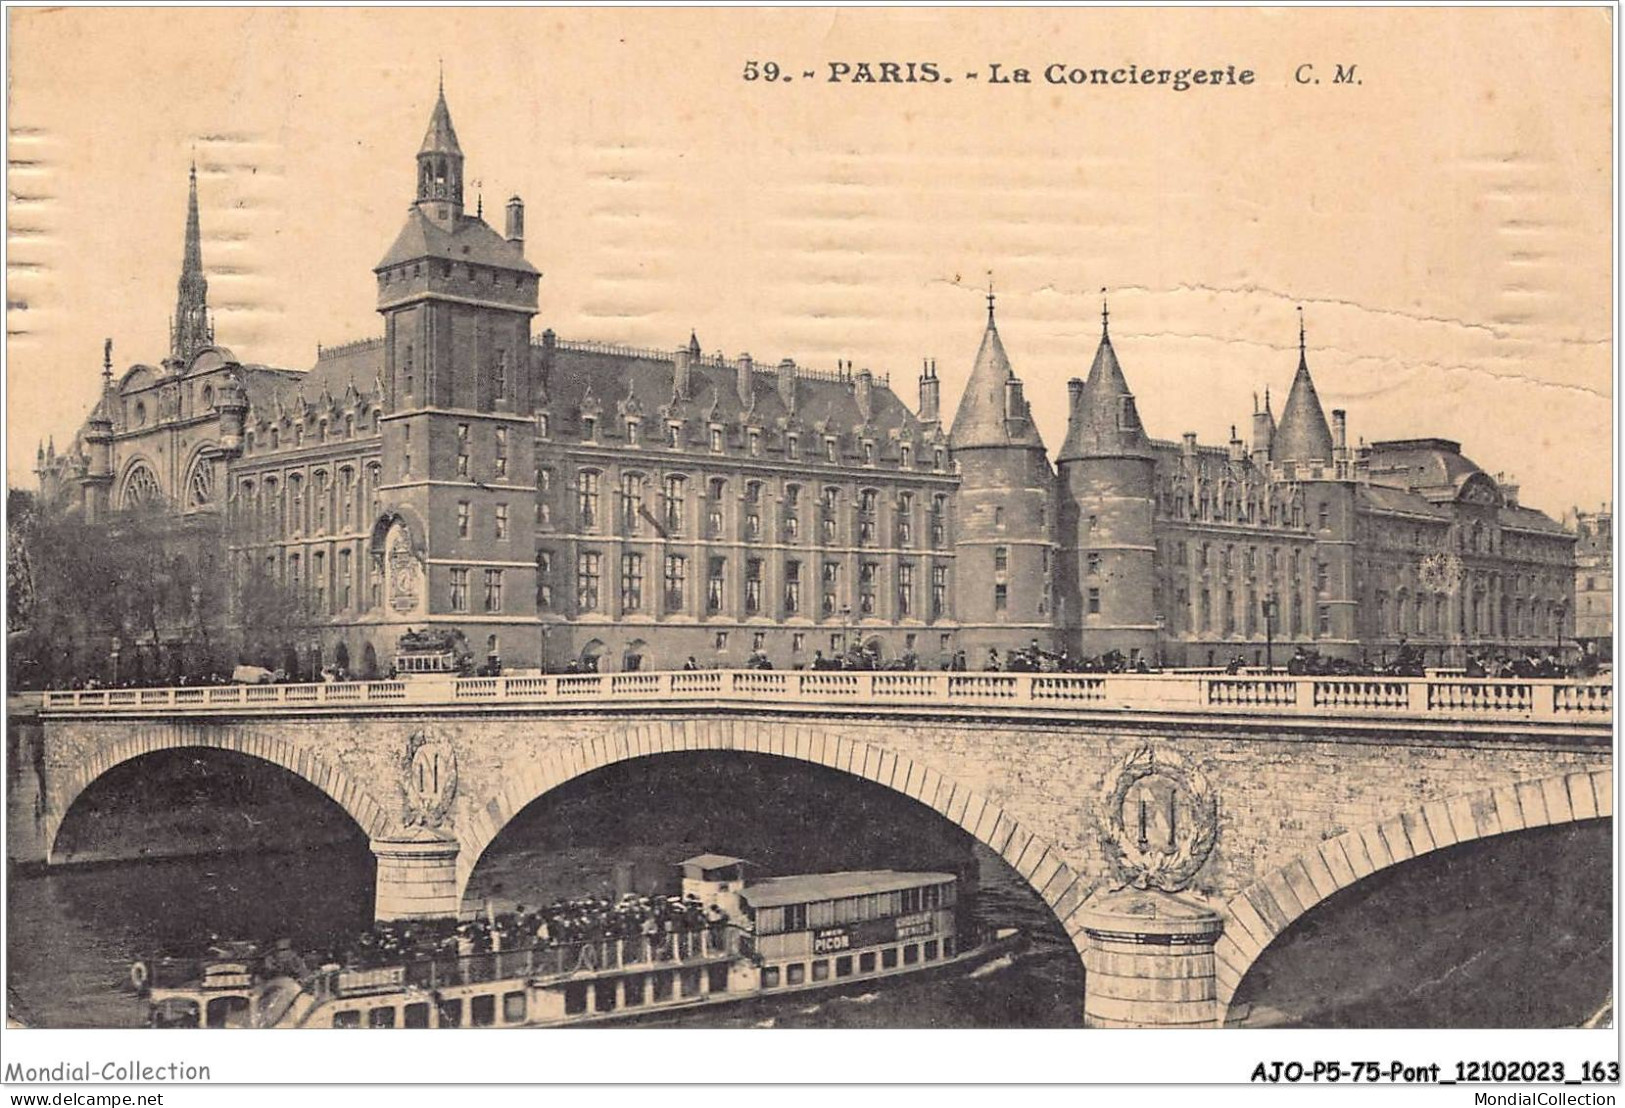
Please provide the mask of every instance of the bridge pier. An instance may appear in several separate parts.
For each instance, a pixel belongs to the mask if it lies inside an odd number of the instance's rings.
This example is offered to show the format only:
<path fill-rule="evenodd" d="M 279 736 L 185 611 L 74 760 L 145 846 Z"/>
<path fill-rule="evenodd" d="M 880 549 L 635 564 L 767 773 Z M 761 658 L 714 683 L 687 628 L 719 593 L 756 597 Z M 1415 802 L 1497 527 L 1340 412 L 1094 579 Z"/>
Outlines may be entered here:
<path fill-rule="evenodd" d="M 371 839 L 370 846 L 376 858 L 375 919 L 379 921 L 455 917 L 459 910 L 456 867 L 460 847 L 455 838 L 442 832 L 420 829 L 399 838 Z"/>
<path fill-rule="evenodd" d="M 1085 1025 L 1089 1027 L 1218 1027 L 1221 1014 L 1217 1000 L 1215 945 L 1224 928 L 1220 915 L 1200 904 L 1156 890 L 1125 889 L 1094 897 L 1079 910 L 1085 937 Z"/>

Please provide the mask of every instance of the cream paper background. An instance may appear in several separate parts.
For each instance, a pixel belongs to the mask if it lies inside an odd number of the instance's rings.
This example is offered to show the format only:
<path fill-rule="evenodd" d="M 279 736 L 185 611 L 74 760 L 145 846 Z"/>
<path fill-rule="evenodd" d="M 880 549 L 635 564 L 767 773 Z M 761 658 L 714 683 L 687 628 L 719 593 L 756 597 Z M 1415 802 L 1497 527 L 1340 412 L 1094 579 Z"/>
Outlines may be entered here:
<path fill-rule="evenodd" d="M 28 486 L 37 439 L 67 443 L 97 394 L 102 337 L 114 337 L 117 368 L 164 356 L 180 261 L 188 157 L 198 158 L 205 261 L 219 340 L 246 361 L 307 368 L 317 346 L 380 334 L 371 271 L 401 225 L 440 61 L 471 184 L 498 227 L 508 194 L 526 198 L 528 253 L 545 273 L 536 333 L 671 348 L 696 330 L 705 349 L 830 369 L 839 357 L 884 373 L 912 405 L 921 358 L 936 357 L 950 414 L 977 347 L 989 270 L 998 287 L 1000 328 L 1052 452 L 1064 436 L 1066 378 L 1085 374 L 1099 335 L 1100 288 L 1110 288 L 1113 339 L 1152 434 L 1224 442 L 1233 423 L 1247 436 L 1253 393 L 1271 388 L 1278 410 L 1296 363 L 1297 304 L 1305 305 L 1312 366 L 1325 406 L 1348 408 L 1351 440 L 1433 434 L 1457 439 L 1486 470 L 1517 475 L 1524 501 L 1554 514 L 1611 500 L 1611 21 L 1605 9 L 1127 10 L 238 10 L 10 10 L 7 476 Z M 1252 87 L 1052 86 L 1037 78 L 1048 65 L 1253 68 Z M 936 61 L 952 85 L 828 84 L 828 62 Z M 1030 67 L 1037 84 L 990 86 L 988 63 Z M 742 81 L 749 59 L 785 66 L 790 84 Z M 1332 84 L 1336 64 L 1355 65 L 1359 84 Z M 1322 83 L 1293 82 L 1305 61 Z"/>

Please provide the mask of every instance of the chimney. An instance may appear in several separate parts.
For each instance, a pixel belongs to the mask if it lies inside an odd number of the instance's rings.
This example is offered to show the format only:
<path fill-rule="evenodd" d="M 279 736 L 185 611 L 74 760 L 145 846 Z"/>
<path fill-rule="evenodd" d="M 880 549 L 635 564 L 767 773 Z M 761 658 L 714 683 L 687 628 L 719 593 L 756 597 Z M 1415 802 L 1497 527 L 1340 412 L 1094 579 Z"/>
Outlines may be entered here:
<path fill-rule="evenodd" d="M 742 353 L 739 357 L 737 364 L 737 392 L 740 403 L 748 408 L 753 395 L 753 372 L 754 368 L 751 356 L 747 353 Z"/>
<path fill-rule="evenodd" d="M 1197 433 L 1188 431 L 1183 433 L 1182 440 L 1182 451 L 1185 456 L 1192 457 L 1196 454 L 1197 444 Z"/>
<path fill-rule="evenodd" d="M 1233 462 L 1240 462 L 1246 459 L 1245 445 L 1237 433 L 1237 425 L 1231 425 L 1229 445 L 1229 459 Z"/>
<path fill-rule="evenodd" d="M 923 364 L 921 376 L 919 380 L 919 417 L 922 423 L 933 424 L 940 421 L 940 383 L 936 375 L 934 361 L 926 360 Z"/>
<path fill-rule="evenodd" d="M 1006 379 L 1006 419 L 1020 419 L 1026 416 L 1022 382 L 1013 375 Z"/>
<path fill-rule="evenodd" d="M 872 415 L 872 399 L 873 377 L 871 372 L 866 366 L 856 374 L 854 393 L 860 416 L 864 422 L 868 422 Z"/>
<path fill-rule="evenodd" d="M 673 399 L 678 400 L 688 399 L 690 393 L 690 386 L 692 362 L 693 357 L 688 347 L 680 347 L 674 353 L 674 366 Z"/>
<path fill-rule="evenodd" d="M 1074 377 L 1068 380 L 1067 386 L 1069 401 L 1069 411 L 1077 407 L 1083 393 L 1084 383 L 1082 379 Z"/>
<path fill-rule="evenodd" d="M 1341 452 L 1347 450 L 1346 435 L 1346 411 L 1342 409 L 1335 409 L 1331 412 L 1334 450 Z"/>
<path fill-rule="evenodd" d="M 786 410 L 793 413 L 795 408 L 797 371 L 797 367 L 792 359 L 786 358 L 779 363 L 777 373 L 777 382 L 780 399 Z"/>
<path fill-rule="evenodd" d="M 1512 507 L 1518 507 L 1520 486 L 1513 477 L 1503 473 L 1497 473 L 1496 480 L 1507 506 Z"/>
<path fill-rule="evenodd" d="M 519 196 L 515 195 L 508 199 L 506 209 L 506 223 L 505 238 L 520 248 L 522 253 L 524 237 L 524 204 Z"/>

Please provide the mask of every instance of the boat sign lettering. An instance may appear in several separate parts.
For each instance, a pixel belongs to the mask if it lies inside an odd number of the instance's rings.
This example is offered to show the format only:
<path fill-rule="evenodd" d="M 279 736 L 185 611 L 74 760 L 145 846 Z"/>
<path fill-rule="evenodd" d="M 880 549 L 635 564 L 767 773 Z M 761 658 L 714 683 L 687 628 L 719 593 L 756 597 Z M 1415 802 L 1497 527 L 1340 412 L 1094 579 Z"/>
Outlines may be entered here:
<path fill-rule="evenodd" d="M 934 931 L 933 919 L 929 913 L 921 913 L 914 915 L 899 917 L 896 921 L 896 938 L 901 940 L 931 935 Z"/>
<path fill-rule="evenodd" d="M 851 949 L 851 934 L 844 928 L 816 930 L 814 934 L 813 947 L 813 953 L 818 954 L 831 953 Z"/>

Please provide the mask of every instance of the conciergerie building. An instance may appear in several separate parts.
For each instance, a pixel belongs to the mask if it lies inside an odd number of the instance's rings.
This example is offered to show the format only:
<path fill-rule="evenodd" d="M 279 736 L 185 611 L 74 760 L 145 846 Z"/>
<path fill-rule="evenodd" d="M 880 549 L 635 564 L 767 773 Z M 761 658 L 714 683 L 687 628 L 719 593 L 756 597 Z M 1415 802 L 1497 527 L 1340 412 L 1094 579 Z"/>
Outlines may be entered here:
<path fill-rule="evenodd" d="M 369 676 L 387 668 L 403 631 L 433 627 L 461 629 L 476 656 L 496 655 L 509 669 L 590 663 L 607 670 L 740 665 L 758 649 L 782 669 L 857 645 L 936 667 L 962 649 L 971 668 L 1030 641 L 1083 658 L 1113 651 L 1171 666 L 1260 660 L 1272 642 L 1278 663 L 1299 644 L 1329 655 L 1376 658 L 1407 641 L 1448 662 L 1471 648 L 1543 650 L 1573 636 L 1574 537 L 1440 437 L 1350 445 L 1343 411 L 1323 412 L 1299 324 L 1299 363 L 1278 417 L 1267 394 L 1251 415 L 1251 441 L 1160 440 L 1147 433 L 1104 315 L 1088 377 L 1070 382 L 1068 433 L 1053 461 L 1038 431 L 988 301 L 986 329 L 956 413 L 944 420 L 934 362 L 926 362 L 912 411 L 883 375 L 704 353 L 695 335 L 673 350 L 638 349 L 536 333 L 540 272 L 526 257 L 524 202 L 509 199 L 500 231 L 464 207 L 465 162 L 442 90 L 416 158 L 415 194 L 401 230 L 374 270 L 383 337 L 321 348 L 309 370 L 258 365 L 217 344 L 207 304 L 194 169 L 170 352 L 158 365 L 102 366 L 102 395 L 68 451 L 40 453 L 42 491 L 94 520 L 139 504 L 163 504 L 195 526 L 217 527 L 235 573 L 261 569 L 306 598 L 309 630 L 289 648 L 307 672 L 332 664 Z"/>

